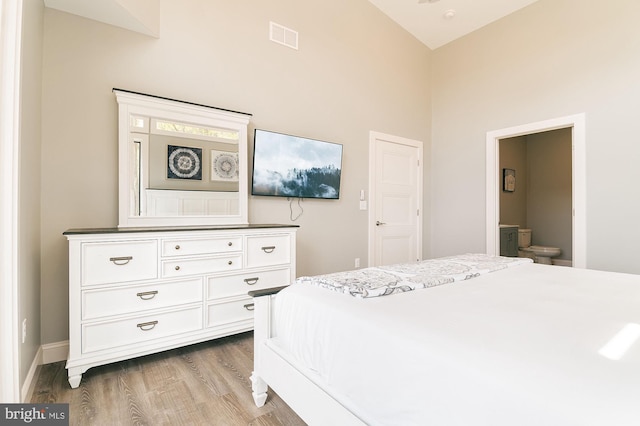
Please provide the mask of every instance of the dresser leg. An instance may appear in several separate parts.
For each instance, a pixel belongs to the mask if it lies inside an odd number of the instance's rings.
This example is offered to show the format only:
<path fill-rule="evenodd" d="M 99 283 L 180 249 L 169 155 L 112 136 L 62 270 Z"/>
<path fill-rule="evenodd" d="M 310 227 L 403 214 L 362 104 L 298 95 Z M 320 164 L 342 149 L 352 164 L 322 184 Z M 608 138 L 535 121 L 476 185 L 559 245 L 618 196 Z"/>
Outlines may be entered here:
<path fill-rule="evenodd" d="M 81 381 L 82 375 L 82 373 L 76 374 L 72 374 L 71 370 L 69 370 L 68 379 L 71 388 L 77 388 L 79 385 Z"/>

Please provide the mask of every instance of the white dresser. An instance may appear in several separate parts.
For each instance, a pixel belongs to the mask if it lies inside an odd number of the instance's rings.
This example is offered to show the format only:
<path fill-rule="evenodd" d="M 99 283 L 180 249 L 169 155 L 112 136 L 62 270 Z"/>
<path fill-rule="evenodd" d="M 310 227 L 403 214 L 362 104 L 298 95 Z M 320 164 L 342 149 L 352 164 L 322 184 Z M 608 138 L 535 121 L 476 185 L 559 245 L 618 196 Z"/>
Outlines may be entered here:
<path fill-rule="evenodd" d="M 71 229 L 64 233 L 69 242 L 69 356 L 66 366 L 71 387 L 78 387 L 84 372 L 92 367 L 250 330 L 253 326 L 253 303 L 247 291 L 290 284 L 295 278 L 296 225 L 239 225 L 234 226 L 188 228 L 176 227 L 137 229 Z"/>

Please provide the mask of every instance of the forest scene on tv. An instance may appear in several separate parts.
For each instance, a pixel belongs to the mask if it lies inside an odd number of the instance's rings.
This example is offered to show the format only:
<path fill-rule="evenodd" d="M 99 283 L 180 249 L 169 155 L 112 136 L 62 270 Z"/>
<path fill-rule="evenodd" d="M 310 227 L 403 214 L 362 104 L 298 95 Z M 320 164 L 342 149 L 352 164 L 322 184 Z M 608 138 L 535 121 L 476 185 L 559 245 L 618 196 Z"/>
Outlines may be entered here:
<path fill-rule="evenodd" d="M 254 144 L 254 166 L 252 188 L 252 195 L 263 195 L 306 198 L 322 198 L 335 199 L 339 198 L 342 154 L 342 145 L 265 131 L 256 130 Z"/>

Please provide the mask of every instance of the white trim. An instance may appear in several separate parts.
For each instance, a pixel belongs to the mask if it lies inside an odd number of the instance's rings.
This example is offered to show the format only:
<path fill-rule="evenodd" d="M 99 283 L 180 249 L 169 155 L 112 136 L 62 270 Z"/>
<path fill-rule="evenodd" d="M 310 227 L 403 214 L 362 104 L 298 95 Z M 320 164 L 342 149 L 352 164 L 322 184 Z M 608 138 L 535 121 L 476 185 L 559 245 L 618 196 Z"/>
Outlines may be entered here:
<path fill-rule="evenodd" d="M 39 374 L 38 367 L 42 365 L 66 360 L 69 352 L 69 340 L 57 342 L 40 346 L 32 362 L 24 382 L 21 388 L 21 401 L 26 402 L 31 400 Z"/>
<path fill-rule="evenodd" d="M 376 142 L 380 140 L 396 144 L 411 146 L 418 149 L 418 154 L 419 164 L 417 168 L 417 204 L 419 211 L 416 229 L 416 255 L 418 259 L 422 259 L 423 235 L 424 200 L 423 195 L 423 165 L 424 161 L 423 154 L 423 142 L 402 137 L 382 133 L 374 131 L 370 131 L 369 142 L 369 175 L 368 236 L 368 266 L 373 266 L 375 253 L 374 246 L 375 242 L 374 239 L 376 216 L 375 218 L 376 189 L 375 184 L 376 166 Z"/>
<path fill-rule="evenodd" d="M 41 345 L 42 360 L 41 358 L 40 363 L 42 364 L 46 364 L 63 361 L 66 361 L 69 353 L 69 340 L 62 341 L 48 344 Z"/>
<path fill-rule="evenodd" d="M 4 0 L 0 4 L 0 175 L 0 254 L 0 349 L 0 401 L 7 403 L 20 402 L 20 360 L 18 332 L 18 236 L 18 162 L 20 114 L 20 67 L 23 0 Z"/>
<path fill-rule="evenodd" d="M 31 364 L 31 365 L 21 389 L 21 401 L 26 402 L 30 401 L 34 390 L 38 375 L 36 374 L 38 370 L 38 366 L 42 365 L 42 347 L 40 347 L 37 352 Z"/>
<path fill-rule="evenodd" d="M 486 253 L 494 255 L 499 253 L 499 181 L 499 141 L 502 139 L 564 128 L 572 128 L 572 181 L 573 203 L 573 224 L 572 237 L 573 267 L 587 268 L 586 229 L 586 169 L 585 114 L 584 113 L 487 132 L 486 142 Z"/>

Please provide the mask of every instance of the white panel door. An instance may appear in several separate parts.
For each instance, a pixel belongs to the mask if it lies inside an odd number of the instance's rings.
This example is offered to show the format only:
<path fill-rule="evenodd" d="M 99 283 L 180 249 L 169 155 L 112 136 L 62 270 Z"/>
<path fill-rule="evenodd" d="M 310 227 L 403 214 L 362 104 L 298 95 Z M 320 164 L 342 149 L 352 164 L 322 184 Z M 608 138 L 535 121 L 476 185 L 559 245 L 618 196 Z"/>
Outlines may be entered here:
<path fill-rule="evenodd" d="M 422 170 L 421 166 L 422 144 L 419 142 L 372 132 L 371 143 L 371 188 L 370 235 L 372 236 L 370 244 L 370 266 L 376 266 L 420 260 L 422 254 L 421 225 L 422 185 Z"/>

